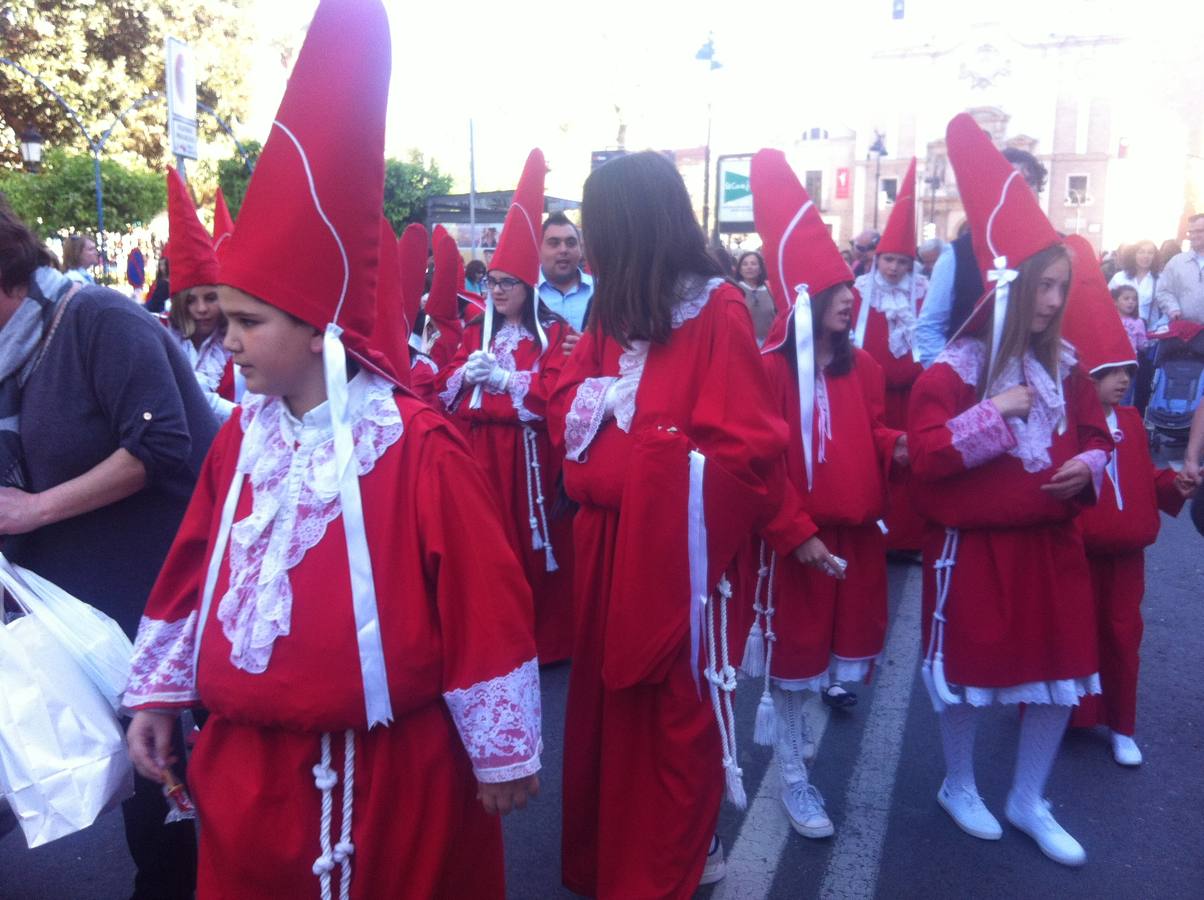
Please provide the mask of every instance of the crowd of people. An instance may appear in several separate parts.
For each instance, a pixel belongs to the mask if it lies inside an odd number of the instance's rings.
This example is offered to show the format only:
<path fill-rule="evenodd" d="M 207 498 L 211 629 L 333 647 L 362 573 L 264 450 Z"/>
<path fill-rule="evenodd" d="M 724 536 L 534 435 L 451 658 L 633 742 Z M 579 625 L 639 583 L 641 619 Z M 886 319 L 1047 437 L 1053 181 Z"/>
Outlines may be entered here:
<path fill-rule="evenodd" d="M 988 841 L 1004 832 L 976 788 L 973 735 L 988 706 L 1025 707 L 1005 817 L 1057 863 L 1083 865 L 1085 848 L 1054 819 L 1044 791 L 1066 727 L 1106 727 L 1116 763 L 1142 763 L 1135 737 L 1144 549 L 1199 486 L 1204 412 L 1197 413 L 1182 472 L 1154 467 L 1140 413 L 1126 403 L 1152 365 L 1145 344 L 1170 320 L 1204 320 L 1204 214 L 1189 222 L 1191 248 L 1160 265 L 1152 242 L 1132 245 L 1110 281 L 1088 242 L 1055 232 L 1035 200 L 1045 173 L 1030 154 L 999 150 L 967 114 L 950 121 L 946 137 L 969 225 L 955 242 L 917 242 L 914 159 L 883 232 L 861 233 L 843 255 L 782 152 L 762 149 L 752 160 L 751 187 L 762 250 L 726 259 L 707 245 L 680 175 L 660 153 L 632 153 L 599 166 L 584 183 L 581 225 L 544 211 L 544 155 L 531 151 L 488 264 L 464 261 L 451 235 L 410 225 L 399 239 L 381 213 L 390 46 L 386 13 L 376 0 L 322 0 L 235 223 L 221 201 L 209 234 L 179 174 L 168 171 L 169 260 L 144 308 L 79 276 L 96 246 L 70 242 L 65 275 L 26 225 L 0 210 L 0 523 L 4 554 L 117 619 L 136 646 L 124 702 L 137 791 L 122 807 L 139 896 L 503 897 L 501 815 L 537 795 L 542 754 L 539 667 L 571 660 L 564 755 L 562 881 L 573 892 L 594 897 L 682 897 L 725 876 L 716 825 L 723 798 L 745 805 L 732 700 L 738 688 L 760 693 L 753 740 L 773 749 L 784 817 L 801 836 L 821 840 L 837 830 L 808 772 L 819 761 L 803 707 L 807 691 L 834 708 L 853 707 L 886 642 L 888 556 L 923 566 L 923 675 L 944 747 L 945 775 L 936 800 L 962 831 Z M 194 796 L 200 830 L 172 815 L 161 786 L 181 781 Z M 188 709 L 200 726 L 189 752 L 179 715 Z"/>

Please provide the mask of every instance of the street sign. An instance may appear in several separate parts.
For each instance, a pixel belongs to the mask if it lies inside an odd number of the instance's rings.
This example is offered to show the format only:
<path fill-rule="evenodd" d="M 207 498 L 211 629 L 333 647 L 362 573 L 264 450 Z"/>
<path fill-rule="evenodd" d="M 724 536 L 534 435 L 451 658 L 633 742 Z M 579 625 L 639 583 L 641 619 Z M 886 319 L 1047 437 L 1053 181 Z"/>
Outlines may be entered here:
<path fill-rule="evenodd" d="M 750 176 L 752 155 L 727 155 L 719 157 L 717 161 L 718 175 L 718 187 L 717 220 L 721 226 L 743 225 L 750 230 L 754 220 Z M 725 226 L 722 230 L 729 231 L 736 230 Z"/>
<path fill-rule="evenodd" d="M 167 99 L 170 146 L 173 155 L 197 160 L 197 105 L 195 73 L 191 49 L 187 43 L 169 36 L 165 42 Z"/>

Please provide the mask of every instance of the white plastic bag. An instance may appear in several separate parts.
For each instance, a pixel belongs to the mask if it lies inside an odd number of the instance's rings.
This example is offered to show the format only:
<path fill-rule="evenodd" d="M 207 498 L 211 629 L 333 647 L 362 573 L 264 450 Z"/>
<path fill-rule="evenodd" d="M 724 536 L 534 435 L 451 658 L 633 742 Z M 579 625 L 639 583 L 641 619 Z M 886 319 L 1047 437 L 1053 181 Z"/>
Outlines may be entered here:
<path fill-rule="evenodd" d="M 109 702 L 41 620 L 27 614 L 0 628 L 0 789 L 15 813 L 25 835 L 28 846 L 33 848 L 90 826 L 101 813 L 133 794 L 133 771 L 127 754 L 123 730 Z"/>
<path fill-rule="evenodd" d="M 101 612 L 33 572 L 11 563 L 0 553 L 0 585 L 24 611 L 39 620 L 66 651 L 72 656 L 115 711 L 120 711 L 120 699 L 127 683 L 133 650 L 132 644 L 117 623 Z"/>

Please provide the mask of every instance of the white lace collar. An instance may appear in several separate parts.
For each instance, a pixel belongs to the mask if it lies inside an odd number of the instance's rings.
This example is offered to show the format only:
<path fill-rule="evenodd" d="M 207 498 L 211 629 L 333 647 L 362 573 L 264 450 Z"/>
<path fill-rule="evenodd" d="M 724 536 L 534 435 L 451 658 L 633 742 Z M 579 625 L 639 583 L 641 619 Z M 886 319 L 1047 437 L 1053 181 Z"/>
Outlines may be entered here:
<path fill-rule="evenodd" d="M 266 671 L 276 637 L 289 634 L 291 624 L 292 588 L 287 574 L 324 535 L 328 524 L 342 513 L 329 407 L 325 402 L 298 418 L 292 415 L 281 397 L 246 394 L 240 419 L 244 433 L 236 469 L 248 478 L 252 492 L 252 513 L 232 525 L 229 546 L 230 583 L 216 614 L 231 645 L 231 664 L 253 674 Z M 389 380 L 363 370 L 348 383 L 355 457 L 359 476 L 363 477 L 402 435 L 401 418 Z"/>
<path fill-rule="evenodd" d="M 984 395 L 990 397 L 1022 383 L 1034 388 L 1035 397 L 1027 419 L 1010 417 L 1004 420 L 1016 439 L 1016 445 L 1007 453 L 1021 460 L 1027 472 L 1037 472 L 1051 466 L 1051 459 L 1048 452 L 1054 432 L 1067 413 L 1061 385 L 1077 361 L 1073 345 L 1062 340 L 1058 364 L 1058 376 L 1056 382 L 1029 350 L 1023 357 L 1007 360 Z M 977 387 L 987 353 L 985 342 L 975 338 L 961 338 L 948 345 L 935 360 L 949 365 L 969 387 Z"/>

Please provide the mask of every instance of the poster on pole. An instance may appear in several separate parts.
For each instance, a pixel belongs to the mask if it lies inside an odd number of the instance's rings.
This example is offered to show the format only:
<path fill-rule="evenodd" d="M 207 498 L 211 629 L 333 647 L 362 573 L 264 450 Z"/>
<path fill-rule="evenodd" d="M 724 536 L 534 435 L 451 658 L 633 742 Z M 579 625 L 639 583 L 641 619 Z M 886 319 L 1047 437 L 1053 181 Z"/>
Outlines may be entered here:
<path fill-rule="evenodd" d="M 717 220 L 722 232 L 749 232 L 753 230 L 753 204 L 750 179 L 752 154 L 722 155 L 717 159 L 718 181 Z"/>
<path fill-rule="evenodd" d="M 166 81 L 170 146 L 172 155 L 197 160 L 197 104 L 195 70 L 190 46 L 181 40 L 168 36 L 165 43 L 166 55 Z"/>

